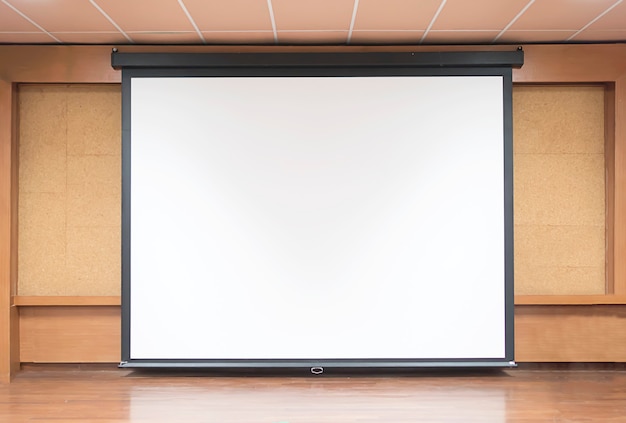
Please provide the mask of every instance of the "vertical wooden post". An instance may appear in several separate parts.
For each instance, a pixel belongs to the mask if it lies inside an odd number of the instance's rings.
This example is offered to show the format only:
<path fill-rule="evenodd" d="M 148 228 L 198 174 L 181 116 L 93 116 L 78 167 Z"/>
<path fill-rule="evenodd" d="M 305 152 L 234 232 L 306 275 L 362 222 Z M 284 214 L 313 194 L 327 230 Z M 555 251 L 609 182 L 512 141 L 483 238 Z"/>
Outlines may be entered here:
<path fill-rule="evenodd" d="M 614 194 L 613 239 L 614 258 L 613 265 L 613 293 L 617 295 L 626 295 L 626 188 L 626 143 L 626 73 L 615 80 L 615 103 L 614 174 L 615 187 Z"/>
<path fill-rule="evenodd" d="M 16 126 L 16 94 L 13 84 L 0 79 L 0 383 L 8 383 L 19 368 L 19 348 L 18 313 L 17 308 L 12 305 L 12 297 L 16 294 L 17 279 L 17 179 L 18 181 Z"/>
<path fill-rule="evenodd" d="M 615 104 L 616 100 L 614 83 L 607 83 L 605 91 L 604 135 L 605 141 L 604 147 L 605 167 L 605 275 L 605 294 L 610 295 L 615 294 L 614 277 L 614 251 L 615 199 Z"/>

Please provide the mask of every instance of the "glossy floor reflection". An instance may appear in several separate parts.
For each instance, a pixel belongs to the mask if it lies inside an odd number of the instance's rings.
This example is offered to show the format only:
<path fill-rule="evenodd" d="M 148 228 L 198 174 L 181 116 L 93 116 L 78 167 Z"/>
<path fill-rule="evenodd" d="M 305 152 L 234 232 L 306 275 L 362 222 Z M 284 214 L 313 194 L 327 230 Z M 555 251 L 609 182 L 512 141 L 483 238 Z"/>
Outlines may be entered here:
<path fill-rule="evenodd" d="M 48 369 L 36 368 L 22 371 L 11 385 L 0 385 L 0 422 L 248 422 L 284 423 L 317 422 L 494 422 L 626 422 L 626 370 L 509 370 L 498 372 L 414 372 L 407 374 L 297 376 L 293 374 L 276 376 L 218 375 L 207 373 L 138 372 L 108 369 L 104 370 Z"/>

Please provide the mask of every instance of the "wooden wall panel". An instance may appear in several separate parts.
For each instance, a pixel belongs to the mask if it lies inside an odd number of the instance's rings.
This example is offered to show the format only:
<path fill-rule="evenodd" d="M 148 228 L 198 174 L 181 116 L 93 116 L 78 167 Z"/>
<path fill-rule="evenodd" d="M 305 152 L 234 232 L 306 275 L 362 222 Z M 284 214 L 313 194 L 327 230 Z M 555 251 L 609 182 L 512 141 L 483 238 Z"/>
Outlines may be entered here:
<path fill-rule="evenodd" d="M 0 79 L 0 383 L 8 382 L 11 376 L 19 367 L 19 343 L 17 315 L 17 308 L 12 305 L 12 296 L 16 294 L 17 278 L 17 228 L 18 204 L 17 200 L 18 166 L 18 146 L 15 138 L 16 116 L 16 100 L 12 83 Z"/>
<path fill-rule="evenodd" d="M 19 90 L 19 133 L 20 153 L 19 264 L 20 274 L 18 290 L 19 295 L 120 295 L 121 128 L 121 102 L 119 85 L 20 85 Z"/>
<path fill-rule="evenodd" d="M 604 86 L 529 86 L 514 86 L 513 101 L 514 143 L 515 286 L 516 294 L 531 295 L 561 294 L 604 294 L 606 289 L 605 190 L 604 129 Z"/>
<path fill-rule="evenodd" d="M 577 305 L 575 306 L 516 306 L 515 321 L 516 360 L 520 362 L 626 362 L 626 305 Z"/>
<path fill-rule="evenodd" d="M 516 361 L 521 362 L 626 362 L 626 306 L 617 305 L 571 306 L 517 306 L 515 311 L 516 325 L 515 329 Z M 20 308 L 21 362 L 62 363 L 103 362 L 120 362 L 120 308 L 113 306 L 95 306 L 55 307 L 36 306 Z"/>
<path fill-rule="evenodd" d="M 75 307 L 21 307 L 19 319 L 20 333 L 20 354 L 22 362 L 63 363 L 98 362 L 119 362 L 121 354 L 120 340 L 121 336 L 121 314 L 120 307 L 99 306 L 95 307 L 79 306 Z"/>
<path fill-rule="evenodd" d="M 606 228 L 614 235 L 615 258 L 614 263 L 614 291 L 617 295 L 610 300 L 620 302 L 626 289 L 626 245 L 626 46 L 622 44 L 600 45 L 525 45 L 525 67 L 513 70 L 513 81 L 519 83 L 615 83 L 613 106 L 607 108 L 615 111 L 614 130 L 615 153 L 614 198 L 614 225 Z M 10 100 L 15 83 L 120 83 L 121 73 L 110 67 L 110 46 L 0 46 L 0 79 L 6 81 L 0 87 L 0 119 L 4 119 L 11 108 Z M 17 313 L 8 296 L 13 294 L 14 274 L 4 266 L 17 258 L 17 243 L 6 233 L 15 231 L 16 225 L 4 207 L 0 219 L 0 328 L 0 337 L 9 341 L 0 343 L 0 381 L 7 379 L 15 368 L 14 351 L 19 346 L 16 333 Z M 588 342 L 599 350 L 614 351 L 611 330 L 605 338 L 599 335 L 606 331 L 605 323 L 612 320 L 608 316 L 595 317 L 588 314 L 586 306 L 575 306 L 568 309 L 569 316 L 553 316 L 547 313 L 518 317 L 517 339 L 519 354 L 518 360 L 534 359 L 544 361 L 568 357 L 556 357 L 547 349 L 543 355 L 526 354 L 534 348 L 541 349 L 545 336 L 542 332 L 542 326 L 556 334 L 555 321 L 584 316 L 580 324 L 584 326 L 588 318 L 594 327 L 580 330 L 592 336 Z M 200 52 L 240 52 L 333 51 L 338 52 L 361 51 L 427 51 L 458 50 L 511 50 L 510 46 L 371 46 L 349 47 L 314 46 L 308 47 L 199 46 L 187 47 L 157 46 L 124 46 L 122 51 L 153 52 L 175 51 Z M 16 125 L 0 120 L 0 145 L 4 154 L 7 140 L 16 139 L 11 135 Z M 12 186 L 0 177 L 0 207 L 12 202 Z M 101 336 L 113 340 L 118 340 L 117 324 L 109 326 L 110 332 Z M 573 359 L 580 359 L 575 350 L 547 342 L 559 351 L 571 351 Z M 80 319 L 82 325 L 89 321 L 93 308 L 87 307 Z M 0 168 L 3 177 L 8 173 L 4 156 Z M 566 334 L 575 334 L 575 325 L 566 325 Z M 558 339 L 566 342 L 572 337 L 556 335 Z M 11 157 L 10 166 L 17 164 L 17 157 Z M 92 340 L 86 332 L 85 339 Z M 575 296 L 567 296 L 569 302 Z M 543 299 L 550 297 L 533 297 Z"/>

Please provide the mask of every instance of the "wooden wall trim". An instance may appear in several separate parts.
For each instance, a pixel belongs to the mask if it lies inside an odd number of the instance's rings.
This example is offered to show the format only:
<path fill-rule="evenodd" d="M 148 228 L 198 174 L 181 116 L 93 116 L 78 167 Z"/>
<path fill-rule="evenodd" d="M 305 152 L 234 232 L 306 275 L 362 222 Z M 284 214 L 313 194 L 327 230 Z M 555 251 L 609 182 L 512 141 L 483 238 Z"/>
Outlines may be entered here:
<path fill-rule="evenodd" d="M 13 299 L 13 305 L 16 306 L 121 306 L 121 296 L 15 296 Z"/>
<path fill-rule="evenodd" d="M 515 305 L 597 305 L 626 305 L 626 295 L 515 295 Z"/>
<path fill-rule="evenodd" d="M 532 45 L 524 46 L 525 56 L 525 65 L 520 69 L 514 69 L 513 74 L 514 82 L 544 83 L 558 83 L 613 82 L 626 73 L 626 44 L 603 44 L 599 45 Z"/>
<path fill-rule="evenodd" d="M 95 83 L 120 82 L 121 78 L 120 72 L 113 70 L 110 64 L 111 47 L 105 46 L 25 46 L 14 45 L 10 46 L 0 46 L 0 63 L 4 63 L 0 70 L 0 78 L 16 83 L 25 83 L 29 82 L 40 83 Z"/>
<path fill-rule="evenodd" d="M 626 174 L 626 73 L 615 80 L 615 93 L 614 98 L 615 106 L 614 135 L 614 159 L 613 224 L 613 274 L 612 287 L 615 294 L 626 295 Z"/>
<path fill-rule="evenodd" d="M 89 306 L 121 306 L 121 296 L 13 296 L 12 306 L 23 307 L 56 307 Z M 611 304 L 615 305 L 626 304 L 626 295 L 515 295 L 515 305 L 607 305 Z"/>
<path fill-rule="evenodd" d="M 121 296 L 13 296 L 12 306 L 23 307 L 40 307 L 63 306 L 121 306 Z M 626 305 L 626 295 L 515 295 L 515 305 L 603 305 L 612 304 L 617 305 L 621 304 Z"/>
<path fill-rule="evenodd" d="M 605 292 L 610 295 L 615 294 L 614 273 L 615 256 L 614 252 L 615 222 L 615 125 L 616 118 L 615 101 L 615 83 L 610 83 L 606 85 L 605 94 L 605 110 L 604 110 L 605 122 L 604 135 L 605 143 L 604 147 L 605 155 L 605 240 L 606 244 L 605 269 Z"/>
<path fill-rule="evenodd" d="M 118 83 L 121 79 L 121 72 L 112 69 L 110 65 L 110 56 L 113 46 L 0 46 L 0 63 L 8 64 L 0 69 L 0 77 L 7 81 L 22 83 Z M 626 44 L 609 44 L 587 45 L 524 45 L 525 63 L 522 68 L 513 70 L 513 82 L 545 83 L 550 82 L 612 82 L 626 74 Z M 127 52 L 366 52 L 371 51 L 400 52 L 432 51 L 511 50 L 516 46 L 308 46 L 119 46 L 120 51 Z"/>
<path fill-rule="evenodd" d="M 17 159 L 17 144 L 15 138 L 16 125 L 14 112 L 15 108 L 15 96 L 13 84 L 0 79 L 0 383 L 7 383 L 19 367 L 19 351 L 16 346 L 19 344 L 17 310 L 11 303 L 11 298 L 15 294 L 17 283 Z"/>

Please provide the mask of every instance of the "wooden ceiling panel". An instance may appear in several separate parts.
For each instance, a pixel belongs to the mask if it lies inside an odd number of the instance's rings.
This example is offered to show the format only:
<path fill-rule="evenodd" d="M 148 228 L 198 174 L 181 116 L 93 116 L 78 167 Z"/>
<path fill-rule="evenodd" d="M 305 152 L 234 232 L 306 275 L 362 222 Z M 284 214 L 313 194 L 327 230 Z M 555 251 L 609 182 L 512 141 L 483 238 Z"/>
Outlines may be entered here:
<path fill-rule="evenodd" d="M 579 30 L 601 14 L 614 4 L 617 0 L 550 0 L 548 1 L 535 1 L 527 10 L 509 29 L 513 30 Z"/>
<path fill-rule="evenodd" d="M 38 28 L 20 15 L 11 8 L 5 4 L 0 2 L 0 32 L 4 33 L 7 32 L 39 32 Z"/>
<path fill-rule="evenodd" d="M 353 31 L 351 37 L 350 44 L 357 45 L 374 45 L 378 44 L 383 45 L 388 45 L 419 44 L 424 32 L 423 30 L 411 31 L 370 31 L 365 30 L 361 31 Z"/>
<path fill-rule="evenodd" d="M 127 34 L 132 38 L 134 42 L 142 44 L 197 44 L 201 42 L 201 38 L 196 31 L 187 31 L 185 32 L 161 32 L 157 33 L 151 32 L 131 32 Z"/>
<path fill-rule="evenodd" d="M 442 2 L 441 0 L 423 0 L 419 1 L 409 0 L 360 0 L 355 22 L 354 29 L 363 30 L 425 30 L 429 25 Z"/>
<path fill-rule="evenodd" d="M 177 0 L 160 0 L 155 8 L 155 0 L 98 0 L 98 3 L 105 13 L 111 17 L 125 32 L 140 31 L 153 31 L 158 34 L 158 33 L 170 31 L 194 31 L 194 28 Z"/>
<path fill-rule="evenodd" d="M 123 44 L 127 43 L 127 39 L 119 32 L 96 33 L 86 32 L 76 32 L 62 33 L 62 32 L 52 34 L 62 42 L 70 44 Z"/>
<path fill-rule="evenodd" d="M 626 0 L 316 0 L 0 0 L 0 43 L 29 44 L 33 43 L 140 44 L 283 44 L 364 44 L 381 45 L 405 44 L 534 43 L 601 42 L 626 42 Z"/>
<path fill-rule="evenodd" d="M 33 44 L 57 44 L 59 43 L 47 34 L 43 32 L 30 32 L 26 33 L 22 32 L 21 33 L 15 32 L 0 32 L 0 44 L 30 43 Z"/>
<path fill-rule="evenodd" d="M 507 43 L 519 43 L 521 44 L 526 42 L 543 43 L 556 43 L 565 41 L 570 37 L 575 34 L 576 31 L 565 31 L 561 30 L 551 31 L 538 31 L 512 30 L 504 33 L 499 39 L 500 42 Z"/>
<path fill-rule="evenodd" d="M 504 1 L 482 0 L 448 0 L 434 23 L 432 29 L 437 30 L 501 30 L 507 26 L 511 21 L 527 4 L 529 0 L 508 0 Z"/>
<path fill-rule="evenodd" d="M 625 1 L 618 4 L 604 15 L 592 24 L 590 25 L 588 29 L 593 30 L 626 30 L 626 1 Z M 621 38 L 622 40 L 626 40 L 626 38 Z"/>
<path fill-rule="evenodd" d="M 217 32 L 203 32 L 203 35 L 207 44 L 247 45 L 261 45 L 274 44 L 274 35 L 272 31 L 262 31 L 230 32 L 232 31 L 224 32 L 215 31 Z"/>
<path fill-rule="evenodd" d="M 38 1 L 26 0 L 8 0 L 11 4 L 39 25 L 49 32 L 68 32 L 72 31 L 81 32 L 106 32 L 115 31 L 116 29 L 89 1 L 69 0 Z"/>
<path fill-rule="evenodd" d="M 308 45 L 315 44 L 323 44 L 330 45 L 345 44 L 348 36 L 348 30 L 344 31 L 282 31 L 278 33 L 278 40 L 280 44 Z"/>
<path fill-rule="evenodd" d="M 271 20 L 267 0 L 184 0 L 183 3 L 189 12 L 191 16 L 201 31 L 257 31 L 272 30 Z"/>
<path fill-rule="evenodd" d="M 354 0 L 272 0 L 273 8 L 277 29 L 281 31 L 324 30 L 348 30 L 350 26 L 353 10 Z M 326 39 L 328 34 L 319 33 L 323 39 Z"/>
<path fill-rule="evenodd" d="M 429 32 L 423 42 L 423 44 L 487 44 L 491 43 L 500 31 L 440 31 L 434 30 Z"/>
<path fill-rule="evenodd" d="M 593 30 L 585 30 L 573 38 L 573 41 L 580 42 L 589 42 L 612 41 L 618 42 L 626 39 L 626 30 L 599 30 L 601 31 Z"/>

